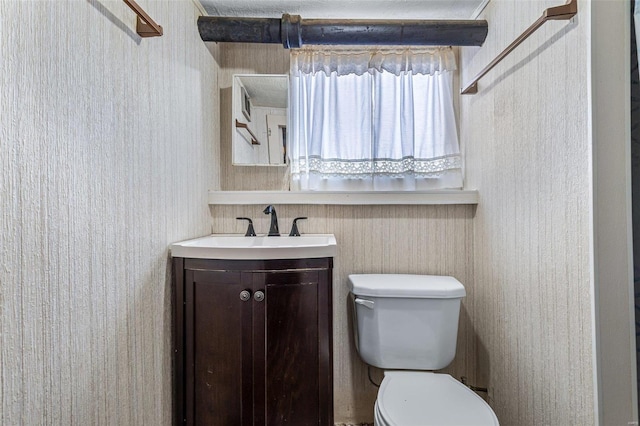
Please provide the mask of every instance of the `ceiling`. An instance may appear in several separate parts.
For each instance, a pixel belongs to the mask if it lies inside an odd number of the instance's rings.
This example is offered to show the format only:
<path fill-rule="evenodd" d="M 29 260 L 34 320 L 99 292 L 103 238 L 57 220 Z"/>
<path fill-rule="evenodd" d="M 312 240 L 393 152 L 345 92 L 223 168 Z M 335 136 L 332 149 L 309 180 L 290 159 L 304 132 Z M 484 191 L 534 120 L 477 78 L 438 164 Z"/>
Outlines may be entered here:
<path fill-rule="evenodd" d="M 343 19 L 474 19 L 479 12 L 489 0 L 397 0 L 393 1 L 367 0 L 200 0 L 208 14 L 214 16 L 237 17 L 257 17 L 270 18 L 279 17 L 284 13 L 299 15 L 304 19 L 326 18 Z"/>
<path fill-rule="evenodd" d="M 288 80 L 288 76 L 284 75 L 243 75 L 238 76 L 245 88 L 254 106 L 258 106 L 278 108 L 287 108 Z"/>

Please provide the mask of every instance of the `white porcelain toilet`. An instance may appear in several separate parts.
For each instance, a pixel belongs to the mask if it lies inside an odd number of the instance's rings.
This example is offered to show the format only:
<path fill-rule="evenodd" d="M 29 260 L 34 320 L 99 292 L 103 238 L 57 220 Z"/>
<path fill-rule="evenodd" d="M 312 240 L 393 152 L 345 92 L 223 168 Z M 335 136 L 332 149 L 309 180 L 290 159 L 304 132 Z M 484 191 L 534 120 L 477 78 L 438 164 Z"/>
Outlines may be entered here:
<path fill-rule="evenodd" d="M 384 274 L 349 275 L 349 287 L 354 305 L 354 331 L 357 349 L 362 359 L 368 364 L 386 370 L 378 393 L 375 407 L 374 420 L 376 426 L 499 426 L 497 418 L 487 403 L 474 392 L 449 375 L 432 372 L 447 367 L 455 355 L 460 303 L 466 293 L 462 284 L 453 277 L 442 276 Z"/>

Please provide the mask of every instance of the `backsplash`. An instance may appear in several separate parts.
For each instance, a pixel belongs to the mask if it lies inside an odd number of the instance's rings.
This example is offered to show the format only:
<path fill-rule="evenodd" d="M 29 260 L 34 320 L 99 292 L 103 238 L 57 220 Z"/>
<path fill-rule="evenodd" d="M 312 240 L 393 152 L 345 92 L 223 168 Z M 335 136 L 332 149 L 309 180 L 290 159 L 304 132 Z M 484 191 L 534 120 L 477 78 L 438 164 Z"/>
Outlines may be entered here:
<path fill-rule="evenodd" d="M 280 231 L 288 234 L 293 217 L 304 216 L 309 218 L 298 223 L 301 233 L 334 233 L 338 244 L 338 253 L 334 260 L 333 304 L 334 334 L 334 403 L 335 421 L 353 424 L 373 422 L 373 410 L 377 389 L 369 382 L 366 365 L 360 360 L 353 343 L 351 324 L 347 306 L 347 276 L 352 273 L 406 273 L 452 275 L 464 284 L 467 294 L 462 304 L 456 359 L 446 370 L 455 377 L 466 376 L 475 384 L 477 343 L 472 321 L 473 316 L 474 285 L 472 257 L 473 237 L 472 223 L 476 206 L 466 205 L 411 206 L 276 205 Z M 211 205 L 213 233 L 245 233 L 246 223 L 235 219 L 238 215 L 253 218 L 257 234 L 265 234 L 269 228 L 269 217 L 262 213 L 264 206 Z M 382 378 L 381 370 L 373 369 L 374 380 L 379 383 Z"/>

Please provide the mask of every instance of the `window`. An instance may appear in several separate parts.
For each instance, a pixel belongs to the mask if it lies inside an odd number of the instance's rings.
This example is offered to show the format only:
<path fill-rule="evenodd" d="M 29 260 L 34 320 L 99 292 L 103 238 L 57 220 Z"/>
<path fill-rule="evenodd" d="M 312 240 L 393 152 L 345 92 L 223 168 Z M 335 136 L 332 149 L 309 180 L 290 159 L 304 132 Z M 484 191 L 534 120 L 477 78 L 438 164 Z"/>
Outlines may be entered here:
<path fill-rule="evenodd" d="M 291 157 L 292 189 L 305 190 L 410 190 L 444 188 L 458 188 L 462 186 L 461 162 L 453 102 L 452 73 L 455 68 L 455 58 L 450 48 L 416 50 L 320 50 L 302 49 L 292 52 L 291 93 Z"/>

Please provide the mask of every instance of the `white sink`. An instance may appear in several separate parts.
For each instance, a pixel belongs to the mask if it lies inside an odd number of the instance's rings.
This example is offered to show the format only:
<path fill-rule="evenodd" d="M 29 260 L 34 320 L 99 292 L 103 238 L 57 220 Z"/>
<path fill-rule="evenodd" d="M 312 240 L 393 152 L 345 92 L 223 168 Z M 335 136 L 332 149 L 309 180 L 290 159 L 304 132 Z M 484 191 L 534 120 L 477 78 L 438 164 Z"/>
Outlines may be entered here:
<path fill-rule="evenodd" d="M 281 236 L 277 237 L 258 236 L 249 238 L 239 234 L 214 234 L 207 236 L 172 244 L 170 248 L 172 257 L 215 259 L 236 259 L 241 260 L 264 259 L 287 259 L 333 257 L 337 251 L 336 240 L 334 234 L 304 234 L 298 237 Z"/>

